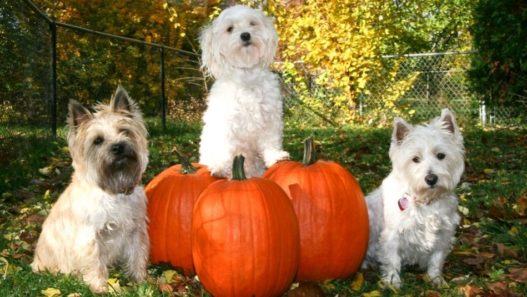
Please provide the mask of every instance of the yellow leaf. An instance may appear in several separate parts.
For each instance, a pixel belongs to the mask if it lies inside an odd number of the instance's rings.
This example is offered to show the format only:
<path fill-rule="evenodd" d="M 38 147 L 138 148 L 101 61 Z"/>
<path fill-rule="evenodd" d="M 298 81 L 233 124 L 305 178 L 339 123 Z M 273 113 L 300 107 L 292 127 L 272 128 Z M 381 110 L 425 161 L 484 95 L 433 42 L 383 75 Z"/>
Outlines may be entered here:
<path fill-rule="evenodd" d="M 364 281 L 364 277 L 362 272 L 357 272 L 354 277 L 352 282 L 350 286 L 353 291 L 358 291 L 362 288 Z"/>
<path fill-rule="evenodd" d="M 510 236 L 514 236 L 518 235 L 519 231 L 514 225 L 508 232 L 508 234 L 512 235 Z"/>
<path fill-rule="evenodd" d="M 165 270 L 162 274 L 162 276 L 164 280 L 165 283 L 169 283 L 171 282 L 173 278 L 177 273 L 175 270 Z"/>
<path fill-rule="evenodd" d="M 363 297 L 377 297 L 381 296 L 381 295 L 380 291 L 376 290 L 373 291 L 365 293 L 362 294 Z"/>
<path fill-rule="evenodd" d="M 48 288 L 46 289 L 41 291 L 42 294 L 47 297 L 53 297 L 60 296 L 61 292 L 59 289 L 53 288 Z"/>
<path fill-rule="evenodd" d="M 107 282 L 109 286 L 109 291 L 112 293 L 118 293 L 122 292 L 122 288 L 121 287 L 118 279 L 114 278 L 109 278 Z"/>
<path fill-rule="evenodd" d="M 485 174 L 490 174 L 494 173 L 494 170 L 492 169 L 486 168 L 483 170 Z"/>

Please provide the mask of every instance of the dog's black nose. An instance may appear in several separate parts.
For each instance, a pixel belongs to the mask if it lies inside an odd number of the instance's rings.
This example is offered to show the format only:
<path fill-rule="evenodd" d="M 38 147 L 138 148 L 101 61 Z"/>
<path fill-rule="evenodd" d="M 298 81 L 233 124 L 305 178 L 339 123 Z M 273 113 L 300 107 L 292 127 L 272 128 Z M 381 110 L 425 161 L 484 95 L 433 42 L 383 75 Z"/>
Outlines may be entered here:
<path fill-rule="evenodd" d="M 425 176 L 425 181 L 429 186 L 433 186 L 437 183 L 438 179 L 438 176 L 434 174 L 427 174 L 429 175 Z"/>
<path fill-rule="evenodd" d="M 244 33 L 241 33 L 240 37 L 242 41 L 246 42 L 250 40 L 251 38 L 251 37 L 250 33 L 246 32 L 242 32 Z"/>
<path fill-rule="evenodd" d="M 123 154 L 125 149 L 125 144 L 121 142 L 120 142 L 112 145 L 110 149 L 113 154 L 117 156 L 119 156 Z"/>

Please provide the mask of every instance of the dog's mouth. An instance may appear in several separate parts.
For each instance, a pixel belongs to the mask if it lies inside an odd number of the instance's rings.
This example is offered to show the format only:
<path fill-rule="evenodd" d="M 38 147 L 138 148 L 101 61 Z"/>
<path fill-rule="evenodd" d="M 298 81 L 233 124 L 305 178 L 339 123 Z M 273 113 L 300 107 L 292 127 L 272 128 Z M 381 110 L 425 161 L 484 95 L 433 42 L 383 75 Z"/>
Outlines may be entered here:
<path fill-rule="evenodd" d="M 243 41 L 242 44 L 243 47 L 248 47 L 252 45 L 252 43 L 249 39 L 249 41 Z"/>
<path fill-rule="evenodd" d="M 100 186 L 106 191 L 112 194 L 123 194 L 127 195 L 131 194 L 136 186 L 140 182 L 141 174 L 141 170 L 137 154 L 132 151 L 128 152 L 128 153 L 113 157 L 103 168 L 101 177 L 99 181 Z"/>

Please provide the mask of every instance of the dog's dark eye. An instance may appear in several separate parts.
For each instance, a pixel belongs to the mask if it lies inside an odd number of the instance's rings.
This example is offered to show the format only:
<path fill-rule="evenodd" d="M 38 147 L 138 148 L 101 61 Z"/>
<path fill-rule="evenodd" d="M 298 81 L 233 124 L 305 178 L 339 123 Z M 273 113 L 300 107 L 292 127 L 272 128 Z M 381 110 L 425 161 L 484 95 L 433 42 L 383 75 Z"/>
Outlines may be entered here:
<path fill-rule="evenodd" d="M 95 138 L 93 142 L 94 145 L 99 145 L 103 143 L 104 142 L 104 138 L 99 136 L 100 137 Z"/>
<path fill-rule="evenodd" d="M 234 29 L 233 26 L 229 26 L 227 29 L 227 32 L 231 33 L 233 30 Z"/>
<path fill-rule="evenodd" d="M 119 133 L 126 135 L 124 136 L 128 136 L 130 135 L 130 131 L 127 129 L 122 129 L 118 131 L 121 132 Z"/>
<path fill-rule="evenodd" d="M 443 153 L 439 153 L 436 155 L 437 159 L 442 160 L 444 159 L 446 155 Z"/>
<path fill-rule="evenodd" d="M 250 22 L 250 26 L 256 26 L 257 25 L 256 22 L 252 21 Z"/>
<path fill-rule="evenodd" d="M 415 163 L 419 163 L 420 162 L 420 158 L 416 156 L 411 160 Z"/>

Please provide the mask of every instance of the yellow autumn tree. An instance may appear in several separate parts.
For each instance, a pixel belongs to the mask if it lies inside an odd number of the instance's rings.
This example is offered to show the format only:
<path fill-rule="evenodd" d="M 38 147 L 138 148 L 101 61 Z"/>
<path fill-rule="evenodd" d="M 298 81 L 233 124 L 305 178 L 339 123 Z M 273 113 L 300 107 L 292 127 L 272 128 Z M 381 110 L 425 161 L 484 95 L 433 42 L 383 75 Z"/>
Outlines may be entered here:
<path fill-rule="evenodd" d="M 276 24 L 281 41 L 280 55 L 283 62 L 281 69 L 286 79 L 292 82 L 303 103 L 311 108 L 331 114 L 334 119 L 336 115 L 343 120 L 348 120 L 354 118 L 359 94 L 364 91 L 371 73 L 378 70 L 381 66 L 377 58 L 383 37 L 387 33 L 382 25 L 384 6 L 385 1 L 379 0 L 370 1 L 350 0 L 335 1 L 314 0 L 310 1 L 294 1 L 284 5 L 282 1 L 275 1 L 269 4 L 269 9 L 276 19 Z M 325 89 L 322 93 L 319 88 Z"/>

